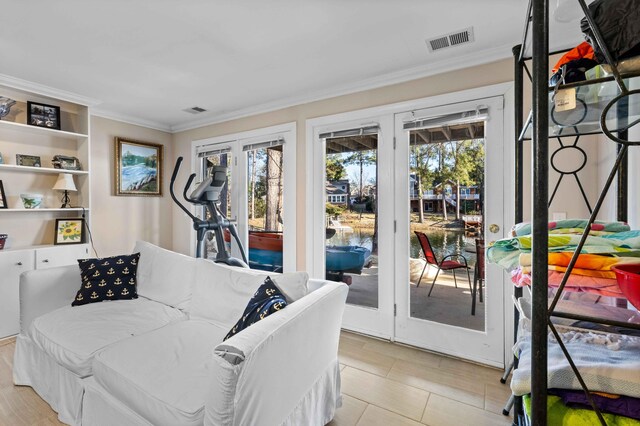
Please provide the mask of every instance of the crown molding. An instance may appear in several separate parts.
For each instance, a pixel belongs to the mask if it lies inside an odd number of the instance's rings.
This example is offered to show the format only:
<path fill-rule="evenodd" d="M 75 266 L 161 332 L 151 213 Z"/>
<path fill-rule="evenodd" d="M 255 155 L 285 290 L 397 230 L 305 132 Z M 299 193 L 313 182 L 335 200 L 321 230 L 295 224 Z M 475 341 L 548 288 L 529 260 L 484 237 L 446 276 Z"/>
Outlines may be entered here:
<path fill-rule="evenodd" d="M 471 54 L 453 58 L 431 65 L 423 65 L 363 80 L 358 82 L 313 92 L 308 92 L 303 95 L 290 97 L 246 108 L 239 109 L 225 114 L 206 117 L 171 126 L 171 132 L 175 133 L 200 128 L 206 126 L 278 110 L 298 105 L 383 87 L 427 77 L 447 72 L 485 64 L 512 57 L 511 53 L 512 43 L 486 50 L 475 52 Z"/>
<path fill-rule="evenodd" d="M 172 133 L 172 129 L 169 125 L 162 123 L 122 114 L 110 110 L 99 108 L 92 108 L 90 111 L 90 115 L 138 126 L 160 131 L 168 133 Z"/>
<path fill-rule="evenodd" d="M 74 93 L 54 88 L 44 85 L 17 78 L 9 75 L 0 74 L 0 84 L 8 86 L 20 90 L 36 93 L 40 95 L 54 98 L 69 102 L 91 107 L 100 104 L 101 101 Z"/>

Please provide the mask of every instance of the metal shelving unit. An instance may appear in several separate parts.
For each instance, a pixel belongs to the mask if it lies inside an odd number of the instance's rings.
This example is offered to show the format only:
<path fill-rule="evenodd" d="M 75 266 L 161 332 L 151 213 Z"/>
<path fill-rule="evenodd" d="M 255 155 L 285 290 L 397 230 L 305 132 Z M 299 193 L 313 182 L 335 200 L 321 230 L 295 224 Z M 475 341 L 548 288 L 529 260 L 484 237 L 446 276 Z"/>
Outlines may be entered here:
<path fill-rule="evenodd" d="M 516 189 L 515 221 L 521 223 L 523 219 L 523 141 L 532 140 L 533 174 L 533 184 L 532 251 L 532 310 L 531 351 L 532 355 L 531 418 L 524 418 L 521 401 L 516 401 L 514 408 L 514 424 L 524 424 L 547 425 L 547 369 L 548 331 L 552 332 L 603 426 L 607 424 L 591 398 L 590 393 L 564 344 L 551 318 L 556 317 L 639 330 L 640 324 L 627 323 L 614 315 L 586 315 L 559 302 L 566 284 L 588 235 L 590 226 L 594 221 L 613 182 L 617 180 L 617 219 L 625 222 L 627 217 L 627 168 L 626 155 L 629 147 L 640 143 L 628 141 L 628 129 L 639 121 L 640 117 L 628 117 L 629 95 L 640 94 L 640 90 L 629 90 L 625 79 L 635 75 L 621 75 L 584 0 L 578 0 L 598 44 L 612 70 L 612 77 L 567 85 L 559 88 L 584 88 L 597 84 L 613 84 L 617 86 L 618 94 L 607 99 L 600 113 L 599 120 L 586 126 L 580 124 L 559 126 L 552 118 L 550 127 L 550 91 L 548 83 L 549 55 L 561 52 L 549 52 L 549 0 L 529 0 L 522 45 L 514 47 L 515 71 Z M 617 158 L 594 206 L 590 206 L 576 172 L 559 174 L 561 179 L 570 173 L 575 176 L 591 215 L 559 288 L 550 304 L 548 300 L 548 278 L 547 274 L 549 198 L 549 138 L 557 138 L 561 147 L 567 147 L 562 144 L 561 138 L 571 137 L 575 140 L 572 146 L 577 146 L 580 136 L 603 133 L 617 145 Z M 532 112 L 527 121 L 523 120 L 524 80 L 525 72 L 532 81 Z M 613 121 L 609 115 L 615 105 L 617 115 Z M 528 46 L 530 41 L 531 53 L 527 54 L 522 46 Z M 516 288 L 515 297 L 522 296 L 522 289 Z M 616 122 L 616 129 L 611 129 L 611 121 Z M 526 64 L 531 60 L 531 70 Z M 519 315 L 516 310 L 516 324 Z"/>

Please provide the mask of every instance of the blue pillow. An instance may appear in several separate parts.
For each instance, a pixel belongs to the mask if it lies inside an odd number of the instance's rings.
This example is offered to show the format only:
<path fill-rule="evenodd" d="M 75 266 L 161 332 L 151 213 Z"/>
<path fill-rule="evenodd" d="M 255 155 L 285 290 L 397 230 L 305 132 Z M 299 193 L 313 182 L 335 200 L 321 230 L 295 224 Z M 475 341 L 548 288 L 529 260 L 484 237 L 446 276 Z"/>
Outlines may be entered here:
<path fill-rule="evenodd" d="M 71 306 L 76 306 L 108 300 L 119 300 L 134 299 L 138 297 L 136 289 L 137 282 L 136 281 L 137 267 L 140 256 L 140 252 L 132 255 L 123 255 L 105 258 L 83 259 L 79 259 L 78 262 L 81 272 L 82 284 Z"/>
<path fill-rule="evenodd" d="M 287 303 L 285 297 L 275 284 L 268 276 L 263 283 L 254 294 L 252 298 L 249 302 L 242 316 L 225 337 L 223 340 L 224 341 L 238 333 L 253 324 L 265 318 L 269 315 L 286 307 Z"/>

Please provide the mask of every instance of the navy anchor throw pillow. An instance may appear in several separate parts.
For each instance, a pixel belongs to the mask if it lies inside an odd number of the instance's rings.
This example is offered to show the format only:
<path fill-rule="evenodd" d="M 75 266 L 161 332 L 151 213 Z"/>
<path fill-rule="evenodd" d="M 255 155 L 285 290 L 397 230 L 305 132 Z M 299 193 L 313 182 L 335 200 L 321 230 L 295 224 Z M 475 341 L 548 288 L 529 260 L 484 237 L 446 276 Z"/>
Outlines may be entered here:
<path fill-rule="evenodd" d="M 138 297 L 136 289 L 136 277 L 137 269 L 140 253 L 136 253 L 132 255 L 124 255 L 105 258 L 85 259 L 79 259 L 78 261 L 81 272 L 82 285 L 71 305 L 76 306 L 108 300 L 113 300 L 134 299 Z"/>
<path fill-rule="evenodd" d="M 254 294 L 252 298 L 249 302 L 242 316 L 225 337 L 223 341 L 228 339 L 246 328 L 273 313 L 285 308 L 287 304 L 285 297 L 275 284 L 268 276 L 263 283 Z"/>

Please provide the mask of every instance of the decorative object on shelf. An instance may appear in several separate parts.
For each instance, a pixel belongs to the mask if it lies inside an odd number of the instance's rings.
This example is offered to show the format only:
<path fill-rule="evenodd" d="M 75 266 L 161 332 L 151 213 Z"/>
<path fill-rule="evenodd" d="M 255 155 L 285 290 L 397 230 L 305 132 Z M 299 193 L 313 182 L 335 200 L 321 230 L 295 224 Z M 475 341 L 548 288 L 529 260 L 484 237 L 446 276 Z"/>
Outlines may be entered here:
<path fill-rule="evenodd" d="M 60 130 L 60 107 L 28 101 L 27 104 L 27 124 L 35 126 Z"/>
<path fill-rule="evenodd" d="M 2 250 L 4 248 L 6 240 L 8 237 L 8 235 L 6 234 L 0 234 L 0 250 Z"/>
<path fill-rule="evenodd" d="M 55 184 L 52 189 L 59 190 L 64 192 L 62 199 L 62 203 L 61 208 L 71 208 L 70 201 L 68 192 L 71 191 L 76 192 L 77 190 L 72 175 L 67 173 L 60 173 Z"/>
<path fill-rule="evenodd" d="M 55 228 L 54 245 L 72 244 L 79 244 L 84 243 L 84 219 L 80 218 L 66 219 L 56 219 Z"/>
<path fill-rule="evenodd" d="M 41 167 L 41 160 L 39 156 L 16 154 L 16 164 L 20 166 Z"/>
<path fill-rule="evenodd" d="M 3 164 L 4 162 L 3 157 L 1 151 L 0 153 L 0 164 Z"/>
<path fill-rule="evenodd" d="M 21 193 L 20 196 L 25 209 L 35 209 L 40 208 L 42 203 L 43 195 L 34 193 Z"/>
<path fill-rule="evenodd" d="M 16 104 L 16 101 L 12 99 L 5 97 L 1 97 L 0 95 L 0 120 L 4 117 L 8 115 L 10 112 L 11 107 L 15 104 Z"/>
<path fill-rule="evenodd" d="M 78 158 L 69 156 L 59 155 L 55 155 L 52 160 L 52 164 L 55 169 L 74 170 L 82 170 L 81 164 Z"/>
<path fill-rule="evenodd" d="M 162 196 L 162 171 L 163 149 L 163 145 L 130 140 L 123 138 L 115 137 L 115 195 Z"/>
<path fill-rule="evenodd" d="M 1 180 L 0 181 L 0 209 L 7 209 L 8 207 L 6 197 L 4 190 L 3 184 Z"/>

